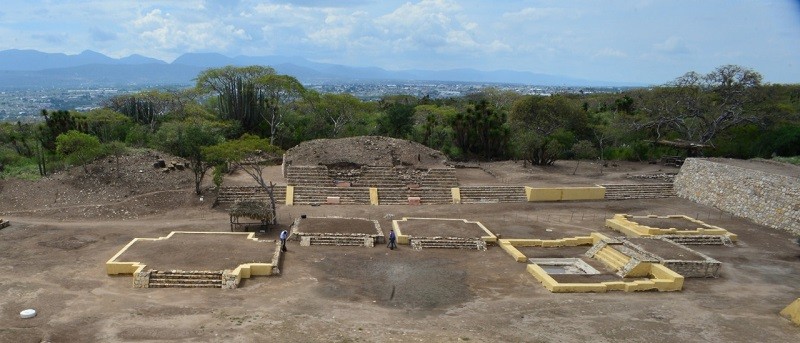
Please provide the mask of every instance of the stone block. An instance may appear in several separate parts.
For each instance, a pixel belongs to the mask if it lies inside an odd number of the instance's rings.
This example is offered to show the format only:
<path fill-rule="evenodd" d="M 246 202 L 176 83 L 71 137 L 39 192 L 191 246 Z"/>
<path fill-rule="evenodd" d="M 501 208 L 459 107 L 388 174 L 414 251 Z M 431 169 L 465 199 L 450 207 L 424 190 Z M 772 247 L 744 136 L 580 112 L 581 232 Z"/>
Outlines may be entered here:
<path fill-rule="evenodd" d="M 420 205 L 421 203 L 421 198 L 419 197 L 408 197 L 408 205 Z"/>
<path fill-rule="evenodd" d="M 330 196 L 326 198 L 326 204 L 340 204 L 340 197 L 339 197 Z"/>

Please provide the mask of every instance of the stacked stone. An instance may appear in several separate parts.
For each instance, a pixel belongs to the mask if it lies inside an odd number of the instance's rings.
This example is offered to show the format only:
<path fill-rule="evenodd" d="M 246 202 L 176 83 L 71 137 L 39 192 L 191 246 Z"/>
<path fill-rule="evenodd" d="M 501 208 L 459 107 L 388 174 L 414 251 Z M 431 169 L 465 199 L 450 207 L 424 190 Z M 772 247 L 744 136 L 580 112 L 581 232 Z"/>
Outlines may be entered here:
<path fill-rule="evenodd" d="M 796 178 L 733 166 L 695 158 L 691 158 L 686 160 L 675 180 L 675 189 L 679 196 L 705 205 L 712 206 L 737 216 L 748 218 L 759 224 L 800 234 L 800 178 Z"/>
<path fill-rule="evenodd" d="M 685 277 L 702 278 L 708 278 L 710 277 L 715 278 L 719 276 L 721 266 L 721 262 L 711 259 L 710 260 L 700 261 L 689 261 L 667 260 L 661 262 L 661 264 Z"/>

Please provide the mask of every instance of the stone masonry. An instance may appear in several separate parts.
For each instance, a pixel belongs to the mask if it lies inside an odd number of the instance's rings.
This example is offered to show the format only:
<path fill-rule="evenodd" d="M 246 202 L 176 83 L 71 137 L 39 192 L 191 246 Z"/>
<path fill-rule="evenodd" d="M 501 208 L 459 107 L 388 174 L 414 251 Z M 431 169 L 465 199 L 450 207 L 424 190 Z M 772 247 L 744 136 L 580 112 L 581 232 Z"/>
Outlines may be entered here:
<path fill-rule="evenodd" d="M 737 216 L 748 218 L 759 224 L 800 234 L 800 176 L 794 178 L 786 176 L 772 174 L 756 170 L 752 170 L 696 158 L 691 158 L 686 160 L 675 180 L 674 187 L 679 197 L 686 198 L 704 205 L 712 206 Z"/>

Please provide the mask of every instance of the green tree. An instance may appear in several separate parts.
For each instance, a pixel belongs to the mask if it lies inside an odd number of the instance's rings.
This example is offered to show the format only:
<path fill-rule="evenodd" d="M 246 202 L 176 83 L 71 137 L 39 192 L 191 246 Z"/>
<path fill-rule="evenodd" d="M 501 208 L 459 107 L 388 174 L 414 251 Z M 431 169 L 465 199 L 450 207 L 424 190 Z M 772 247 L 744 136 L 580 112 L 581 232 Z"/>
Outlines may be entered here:
<path fill-rule="evenodd" d="M 212 123 L 198 122 L 169 122 L 161 126 L 155 135 L 155 141 L 159 148 L 171 154 L 185 158 L 190 161 L 190 169 L 194 172 L 196 194 L 202 194 L 201 185 L 203 179 L 206 173 L 215 162 L 206 159 L 206 155 L 202 151 L 203 148 L 217 144 L 223 140 L 220 127 L 212 125 Z"/>
<path fill-rule="evenodd" d="M 69 163 L 79 165 L 83 168 L 85 173 L 88 173 L 87 163 L 92 161 L 99 156 L 101 152 L 100 148 L 101 144 L 97 137 L 73 130 L 59 135 L 56 139 L 56 149 L 57 153 L 65 158 Z"/>
<path fill-rule="evenodd" d="M 515 102 L 509 117 L 509 124 L 513 127 L 512 136 L 516 144 L 515 150 L 519 157 L 523 158 L 535 165 L 551 165 L 556 161 L 566 145 L 564 137 L 571 136 L 573 131 L 579 131 L 586 126 L 587 120 L 584 112 L 579 109 L 572 101 L 562 96 L 525 96 Z"/>
<path fill-rule="evenodd" d="M 268 104 L 265 94 L 260 94 L 256 88 L 256 79 L 276 74 L 271 67 L 255 66 L 240 67 L 232 66 L 207 69 L 199 74 L 196 81 L 197 91 L 215 94 L 214 105 L 221 118 L 235 120 L 241 123 L 244 130 L 250 132 L 255 132 L 263 119 L 264 105 Z"/>
<path fill-rule="evenodd" d="M 117 178 L 119 179 L 121 175 L 121 171 L 119 157 L 126 153 L 128 149 L 125 144 L 119 141 L 115 141 L 108 143 L 103 146 L 103 151 L 108 154 L 114 156 L 115 162 Z"/>
<path fill-rule="evenodd" d="M 257 136 L 246 134 L 240 138 L 235 140 L 229 140 L 203 149 L 204 154 L 208 160 L 220 161 L 224 161 L 230 164 L 235 168 L 243 170 L 257 182 L 260 187 L 266 191 L 270 199 L 272 224 L 277 224 L 276 207 L 276 202 L 274 194 L 274 183 L 264 179 L 264 168 L 269 165 L 273 165 L 279 162 L 283 152 L 280 148 L 271 144 L 268 139 L 263 139 Z"/>
<path fill-rule="evenodd" d="M 460 150 L 469 155 L 477 156 L 484 159 L 501 158 L 506 156 L 508 147 L 509 131 L 506 121 L 505 112 L 494 110 L 485 99 L 477 103 L 467 107 L 465 111 L 458 113 L 454 118 L 452 123 L 456 144 Z"/>
<path fill-rule="evenodd" d="M 356 115 L 363 110 L 362 101 L 350 94 L 340 94 L 326 93 L 319 96 L 315 102 L 317 110 L 326 120 L 331 127 L 330 138 L 340 137 L 345 126 L 355 119 Z"/>
<path fill-rule="evenodd" d="M 416 106 L 414 117 L 414 140 L 427 146 L 450 154 L 452 152 L 454 136 L 451 125 L 459 112 L 454 106 L 430 104 Z"/>
<path fill-rule="evenodd" d="M 384 113 L 379 120 L 379 133 L 392 137 L 399 138 L 406 138 L 410 133 L 413 127 L 414 105 L 408 104 L 404 102 L 391 102 L 386 105 L 384 109 Z"/>
<path fill-rule="evenodd" d="M 266 74 L 258 77 L 254 80 L 254 85 L 258 104 L 257 109 L 263 120 L 268 124 L 269 128 L 270 144 L 274 144 L 277 133 L 282 124 L 289 105 L 301 99 L 305 94 L 306 90 L 298 80 L 292 76 L 284 75 Z"/>
<path fill-rule="evenodd" d="M 76 129 L 75 121 L 71 113 L 65 110 L 61 110 L 50 112 L 46 110 L 42 110 L 41 113 L 45 120 L 44 125 L 40 126 L 40 135 L 38 135 L 44 148 L 53 152 L 56 148 L 56 137 L 71 130 Z"/>
<path fill-rule="evenodd" d="M 101 142 L 107 142 L 123 140 L 129 131 L 133 124 L 129 118 L 118 112 L 105 108 L 95 109 L 85 113 L 81 113 L 73 115 L 76 128 L 82 132 L 93 135 L 99 138 Z"/>
<path fill-rule="evenodd" d="M 181 112 L 184 106 L 192 103 L 190 93 L 185 91 L 180 92 L 176 91 L 148 90 L 136 93 L 120 95 L 107 100 L 103 105 L 107 108 L 113 110 L 131 119 L 134 123 L 146 126 L 152 132 L 156 131 L 157 124 L 160 119 L 171 113 Z"/>
<path fill-rule="evenodd" d="M 593 158 L 597 155 L 597 151 L 591 142 L 587 140 L 580 140 L 573 145 L 572 148 L 573 155 L 576 160 L 576 165 L 574 170 L 572 174 L 575 175 L 582 159 L 588 159 Z"/>
<path fill-rule="evenodd" d="M 695 72 L 690 72 L 678 78 L 671 83 L 648 92 L 639 107 L 645 115 L 638 120 L 635 127 L 641 130 L 648 130 L 652 132 L 656 141 L 673 133 L 683 141 L 704 145 L 709 144 L 718 134 L 738 125 L 746 123 L 760 123 L 765 119 L 762 113 L 750 110 L 752 104 L 759 101 L 756 97 L 761 86 L 762 76 L 753 70 L 734 65 L 724 65 L 708 74 L 703 75 Z"/>

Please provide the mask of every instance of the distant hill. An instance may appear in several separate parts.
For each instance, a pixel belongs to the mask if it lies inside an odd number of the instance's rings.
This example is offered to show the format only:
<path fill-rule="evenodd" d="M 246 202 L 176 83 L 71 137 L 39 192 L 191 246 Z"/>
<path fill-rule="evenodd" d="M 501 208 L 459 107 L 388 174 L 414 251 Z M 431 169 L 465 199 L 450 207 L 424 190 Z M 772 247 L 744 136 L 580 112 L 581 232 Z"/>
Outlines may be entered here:
<path fill-rule="evenodd" d="M 304 83 L 334 83 L 400 81 L 439 81 L 528 84 L 546 86 L 642 86 L 639 84 L 586 80 L 553 75 L 506 70 L 482 71 L 473 69 L 427 70 L 409 70 L 391 71 L 376 67 L 359 67 L 313 62 L 301 57 L 291 56 L 245 56 L 229 57 L 215 53 L 189 53 L 181 55 L 171 63 L 139 55 L 134 55 L 117 59 L 89 50 L 76 55 L 12 49 L 0 51 L 0 88 L 117 86 L 134 85 L 146 86 L 161 85 L 191 85 L 195 77 L 204 69 L 226 66 L 264 65 L 273 67 L 278 73 L 292 75 Z"/>

